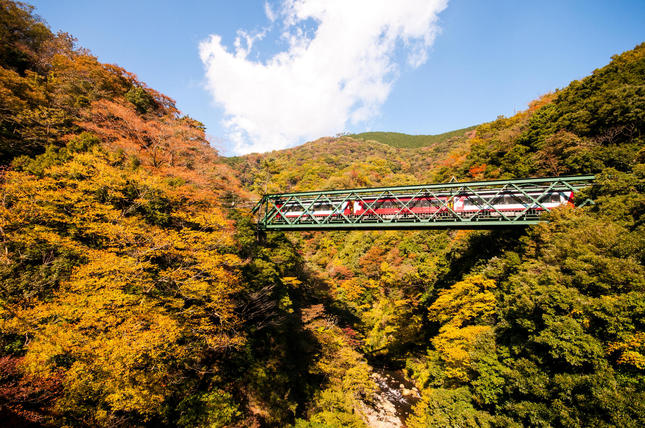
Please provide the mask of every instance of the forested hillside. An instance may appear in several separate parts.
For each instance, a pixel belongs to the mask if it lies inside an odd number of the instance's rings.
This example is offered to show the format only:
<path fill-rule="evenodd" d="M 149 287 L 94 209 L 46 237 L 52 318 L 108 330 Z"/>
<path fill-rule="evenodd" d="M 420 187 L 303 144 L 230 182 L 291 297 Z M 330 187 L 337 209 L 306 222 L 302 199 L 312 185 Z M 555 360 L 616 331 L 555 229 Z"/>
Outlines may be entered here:
<path fill-rule="evenodd" d="M 225 158 L 225 162 L 236 170 L 244 188 L 258 194 L 282 191 L 298 191 L 316 189 L 339 189 L 372 186 L 378 184 L 411 184 L 432 181 L 438 166 L 450 164 L 454 156 L 463 156 L 467 145 L 467 140 L 474 134 L 465 132 L 451 139 L 449 144 L 443 141 L 416 149 L 394 147 L 374 140 L 361 140 L 348 136 L 340 138 L 325 137 L 292 149 L 261 154 L 253 154 L 240 157 Z"/>
<path fill-rule="evenodd" d="M 419 390 L 406 426 L 619 426 L 645 426 L 645 149 L 645 44 L 617 56 L 589 76 L 532 103 L 528 110 L 419 147 L 395 146 L 352 137 L 324 138 L 290 150 L 223 159 L 206 141 L 203 125 L 178 111 L 173 102 L 118 66 L 103 64 L 64 33 L 55 34 L 24 4 L 0 0 L 0 418 L 8 426 L 364 426 L 371 422 L 380 392 L 376 374 L 384 370 L 402 372 Z M 549 222 L 521 231 L 461 231 L 272 233 L 258 240 L 247 205 L 264 192 L 403 184 L 438 181 L 596 173 L 596 184 L 584 192 L 596 204 L 583 209 L 561 208 L 549 215 Z"/>
<path fill-rule="evenodd" d="M 392 132 L 366 132 L 358 134 L 350 134 L 349 136 L 353 138 L 368 141 L 373 140 L 396 147 L 405 148 L 416 148 L 440 144 L 448 148 L 456 144 L 458 140 L 467 135 L 478 126 L 472 126 L 466 128 L 435 135 L 414 135 Z"/>

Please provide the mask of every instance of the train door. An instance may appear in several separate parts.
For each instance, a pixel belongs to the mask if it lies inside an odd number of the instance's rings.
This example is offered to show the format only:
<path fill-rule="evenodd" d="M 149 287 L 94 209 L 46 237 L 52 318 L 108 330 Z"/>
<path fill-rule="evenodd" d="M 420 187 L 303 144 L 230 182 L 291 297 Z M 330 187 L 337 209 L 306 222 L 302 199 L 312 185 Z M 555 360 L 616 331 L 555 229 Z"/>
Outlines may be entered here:
<path fill-rule="evenodd" d="M 466 198 L 465 196 L 461 196 L 459 197 L 454 197 L 453 201 L 453 205 L 452 209 L 457 212 L 461 212 L 464 211 L 464 202 Z"/>
<path fill-rule="evenodd" d="M 360 201 L 354 201 L 353 204 L 354 211 L 354 215 L 358 215 L 361 214 L 362 210 L 362 205 Z"/>

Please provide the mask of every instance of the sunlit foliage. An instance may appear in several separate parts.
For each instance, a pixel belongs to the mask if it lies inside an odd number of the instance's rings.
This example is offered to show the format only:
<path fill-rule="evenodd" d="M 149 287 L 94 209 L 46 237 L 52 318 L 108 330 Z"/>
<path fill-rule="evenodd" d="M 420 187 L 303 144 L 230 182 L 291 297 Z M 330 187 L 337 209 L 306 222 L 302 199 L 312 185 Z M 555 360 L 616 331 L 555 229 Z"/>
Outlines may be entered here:
<path fill-rule="evenodd" d="M 0 412 L 5 423 L 78 426 L 365 426 L 364 411 L 379 391 L 372 373 L 381 366 L 404 370 L 422 392 L 407 426 L 645 426 L 645 221 L 645 173 L 643 145 L 645 45 L 614 57 L 611 63 L 568 87 L 534 101 L 526 111 L 425 143 L 396 135 L 395 146 L 345 136 L 321 139 L 290 150 L 223 159 L 208 145 L 202 124 L 179 113 L 173 102 L 121 68 L 101 63 L 65 33 L 53 34 L 24 4 L 0 0 L 0 261 Z M 525 230 L 491 231 L 342 232 L 257 235 L 247 211 L 248 200 L 265 192 L 405 184 L 460 179 L 487 179 L 595 172 L 596 184 L 578 196 L 596 201 L 583 209 L 560 208 L 549 214 L 548 222 Z"/>

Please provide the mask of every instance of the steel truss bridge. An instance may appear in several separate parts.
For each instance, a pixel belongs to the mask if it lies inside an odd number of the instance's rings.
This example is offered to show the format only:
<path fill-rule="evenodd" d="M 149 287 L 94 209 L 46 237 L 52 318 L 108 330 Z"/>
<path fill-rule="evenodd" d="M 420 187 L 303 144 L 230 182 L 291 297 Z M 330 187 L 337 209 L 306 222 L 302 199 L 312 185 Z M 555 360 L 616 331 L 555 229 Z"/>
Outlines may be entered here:
<path fill-rule="evenodd" d="M 486 229 L 524 226 L 538 223 L 543 213 L 551 210 L 554 206 L 545 202 L 554 194 L 561 194 L 564 202 L 566 194 L 569 199 L 567 203 L 582 207 L 591 201 L 573 197 L 582 188 L 590 186 L 595 176 L 584 176 L 465 182 L 404 186 L 273 194 L 267 194 L 254 206 L 252 213 L 258 215 L 258 229 L 278 231 L 385 229 L 435 229 L 439 228 Z M 516 209 L 511 212 L 499 208 L 499 202 L 503 197 L 515 198 Z M 468 201 L 469 211 L 456 209 L 455 201 Z M 416 208 L 424 202 L 432 201 L 434 209 L 422 211 Z M 375 208 L 383 205 L 387 201 L 388 210 L 380 210 Z M 353 206 L 362 208 L 354 212 Z"/>

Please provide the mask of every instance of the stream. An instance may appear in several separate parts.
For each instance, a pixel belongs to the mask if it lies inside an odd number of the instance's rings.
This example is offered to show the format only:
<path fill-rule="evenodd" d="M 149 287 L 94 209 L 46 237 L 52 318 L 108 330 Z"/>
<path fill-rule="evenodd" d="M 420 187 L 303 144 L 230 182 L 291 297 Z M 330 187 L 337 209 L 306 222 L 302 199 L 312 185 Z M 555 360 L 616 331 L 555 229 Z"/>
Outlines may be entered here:
<path fill-rule="evenodd" d="M 420 397 L 419 392 L 412 382 L 406 379 L 401 370 L 392 370 L 375 368 L 372 376 L 378 387 L 378 389 L 371 403 L 364 403 L 362 412 L 368 425 L 373 428 L 398 427 L 404 428 L 406 419 L 412 412 L 412 408 L 418 401 Z"/>

